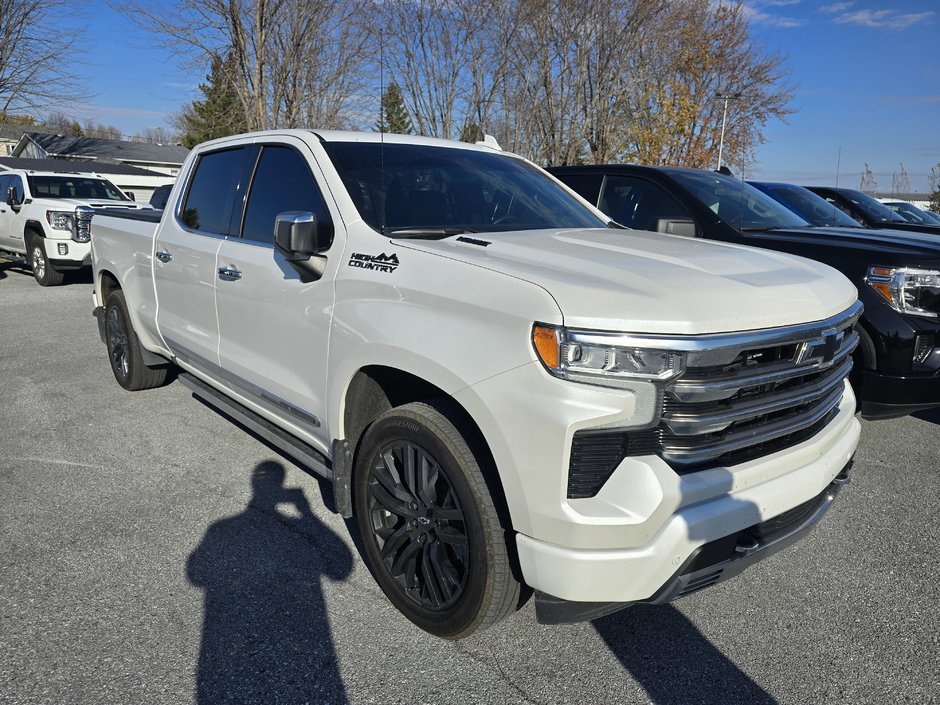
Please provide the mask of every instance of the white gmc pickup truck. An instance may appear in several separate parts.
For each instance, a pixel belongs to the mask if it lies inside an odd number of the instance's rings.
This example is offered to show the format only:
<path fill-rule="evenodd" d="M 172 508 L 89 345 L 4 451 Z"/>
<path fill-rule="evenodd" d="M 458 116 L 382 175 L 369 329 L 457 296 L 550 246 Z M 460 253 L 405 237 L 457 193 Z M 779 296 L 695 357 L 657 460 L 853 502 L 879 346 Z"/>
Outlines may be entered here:
<path fill-rule="evenodd" d="M 65 272 L 89 266 L 91 262 L 88 225 L 94 212 L 103 209 L 125 209 L 134 210 L 151 207 L 135 202 L 110 182 L 96 174 L 73 172 L 47 172 L 27 170 L 0 171 L 0 253 L 26 258 L 36 280 L 41 286 L 54 286 L 63 283 Z"/>
<path fill-rule="evenodd" d="M 778 253 L 620 228 L 535 165 L 494 148 L 413 137 L 301 130 L 249 134 L 209 142 L 192 150 L 162 214 L 97 212 L 92 221 L 95 310 L 117 382 L 130 391 L 160 385 L 175 364 L 182 384 L 333 483 L 337 510 L 356 519 L 366 562 L 389 600 L 416 625 L 443 638 L 459 638 L 508 616 L 534 589 L 537 618 L 550 624 L 593 618 L 637 602 L 664 603 L 718 582 L 803 536 L 823 516 L 845 482 L 859 435 L 854 396 L 847 382 L 860 308 L 853 285 L 822 264 Z"/>

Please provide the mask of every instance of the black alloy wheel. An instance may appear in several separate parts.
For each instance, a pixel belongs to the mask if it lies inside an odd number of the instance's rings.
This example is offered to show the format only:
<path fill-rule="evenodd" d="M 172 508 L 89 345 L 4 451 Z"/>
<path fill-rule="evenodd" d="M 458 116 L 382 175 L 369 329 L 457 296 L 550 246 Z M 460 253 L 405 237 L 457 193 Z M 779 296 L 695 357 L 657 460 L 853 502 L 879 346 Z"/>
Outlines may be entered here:
<path fill-rule="evenodd" d="M 451 403 L 440 400 L 433 402 L 413 402 L 384 412 L 368 427 L 357 451 L 353 476 L 354 512 L 366 563 L 375 579 L 394 606 L 419 627 L 442 638 L 459 639 L 490 626 L 512 613 L 519 605 L 520 586 L 511 569 L 507 542 L 515 539 L 498 514 L 478 458 L 467 439 L 474 437 Z"/>
<path fill-rule="evenodd" d="M 424 609 L 438 610 L 454 604 L 464 591 L 469 563 L 467 522 L 453 487 L 437 461 L 427 450 L 411 442 L 399 440 L 388 444 L 375 456 L 368 490 L 369 517 L 373 533 L 386 569 L 403 589 L 406 596 Z"/>

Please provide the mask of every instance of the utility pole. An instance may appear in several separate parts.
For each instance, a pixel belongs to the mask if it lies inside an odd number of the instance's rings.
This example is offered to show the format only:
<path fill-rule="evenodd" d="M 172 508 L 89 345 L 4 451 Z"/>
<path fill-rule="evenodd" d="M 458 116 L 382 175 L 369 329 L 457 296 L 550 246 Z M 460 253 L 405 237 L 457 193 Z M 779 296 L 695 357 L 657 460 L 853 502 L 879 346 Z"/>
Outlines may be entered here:
<path fill-rule="evenodd" d="M 720 93 L 716 94 L 716 98 L 723 101 L 723 114 L 721 126 L 718 161 L 716 170 L 720 170 L 722 165 L 723 144 L 725 132 L 726 120 L 728 106 L 728 102 L 732 100 L 737 100 L 742 97 L 742 93 L 738 92 L 733 93 Z"/>

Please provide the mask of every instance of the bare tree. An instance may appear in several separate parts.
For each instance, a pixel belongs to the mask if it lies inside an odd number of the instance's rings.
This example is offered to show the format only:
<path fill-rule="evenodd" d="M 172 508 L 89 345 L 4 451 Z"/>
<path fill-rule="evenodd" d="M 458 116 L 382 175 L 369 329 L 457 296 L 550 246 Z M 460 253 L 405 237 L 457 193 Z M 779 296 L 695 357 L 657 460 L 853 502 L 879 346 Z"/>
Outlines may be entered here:
<path fill-rule="evenodd" d="M 861 175 L 859 190 L 866 193 L 871 194 L 877 191 L 878 186 L 872 170 L 866 161 L 865 167 Z"/>
<path fill-rule="evenodd" d="M 360 50 L 364 43 L 357 20 L 363 14 L 358 10 L 365 0 L 216 0 L 174 0 L 165 6 L 136 0 L 118 6 L 140 29 L 151 34 L 159 45 L 174 49 L 183 60 L 194 66 L 207 67 L 215 57 L 226 56 L 234 66 L 232 81 L 240 101 L 245 124 L 249 130 L 298 125 L 307 120 L 327 119 L 331 126 L 340 126 L 347 101 L 353 101 L 359 67 L 366 57 Z"/>
<path fill-rule="evenodd" d="M 74 50 L 76 39 L 81 36 L 81 29 L 75 25 L 77 4 L 68 0 L 0 0 L 0 119 L 10 113 L 46 109 L 50 104 L 62 105 L 79 98 L 81 94 L 76 89 Z"/>
<path fill-rule="evenodd" d="M 159 145 L 176 144 L 180 138 L 177 133 L 169 129 L 159 126 L 146 128 L 139 134 L 134 136 L 134 140 Z"/>
<path fill-rule="evenodd" d="M 123 140 L 124 136 L 120 129 L 112 125 L 106 125 L 101 123 L 97 123 L 90 119 L 84 122 L 82 129 L 83 136 L 101 139 Z"/>
<path fill-rule="evenodd" d="M 907 171 L 902 162 L 900 165 L 899 171 L 894 172 L 892 179 L 892 193 L 897 195 L 910 193 L 911 188 L 909 176 Z"/>

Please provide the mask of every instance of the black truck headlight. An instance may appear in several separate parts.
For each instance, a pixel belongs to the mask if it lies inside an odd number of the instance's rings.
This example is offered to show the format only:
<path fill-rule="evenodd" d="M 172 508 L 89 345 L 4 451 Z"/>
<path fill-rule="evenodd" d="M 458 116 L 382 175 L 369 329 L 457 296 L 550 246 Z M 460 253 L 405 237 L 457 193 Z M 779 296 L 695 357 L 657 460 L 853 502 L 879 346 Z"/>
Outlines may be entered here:
<path fill-rule="evenodd" d="M 937 318 L 940 313 L 940 271 L 909 268 L 898 268 L 871 266 L 865 281 L 877 292 L 896 310 L 905 314 Z"/>

